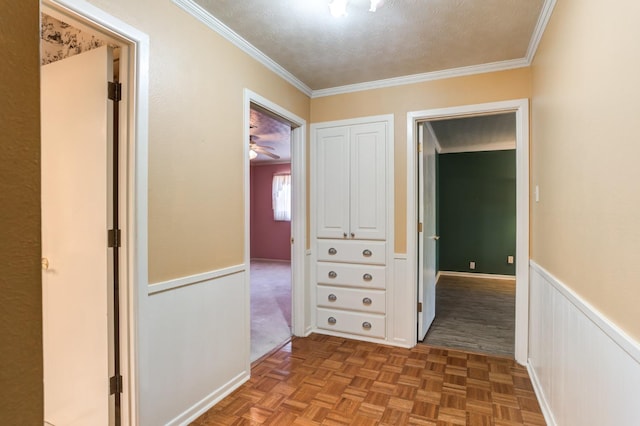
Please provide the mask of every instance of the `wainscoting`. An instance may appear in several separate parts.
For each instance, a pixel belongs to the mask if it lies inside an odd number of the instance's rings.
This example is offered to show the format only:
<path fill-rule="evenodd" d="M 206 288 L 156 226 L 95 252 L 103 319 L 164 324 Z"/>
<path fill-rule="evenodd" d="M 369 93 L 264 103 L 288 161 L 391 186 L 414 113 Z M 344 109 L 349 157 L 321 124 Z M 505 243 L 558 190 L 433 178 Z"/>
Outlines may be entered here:
<path fill-rule="evenodd" d="M 530 324 L 529 347 L 529 372 L 543 412 L 549 425 L 640 425 L 640 410 L 637 405 L 640 392 L 640 344 L 629 337 L 606 318 L 543 268 L 531 260 L 530 265 Z"/>

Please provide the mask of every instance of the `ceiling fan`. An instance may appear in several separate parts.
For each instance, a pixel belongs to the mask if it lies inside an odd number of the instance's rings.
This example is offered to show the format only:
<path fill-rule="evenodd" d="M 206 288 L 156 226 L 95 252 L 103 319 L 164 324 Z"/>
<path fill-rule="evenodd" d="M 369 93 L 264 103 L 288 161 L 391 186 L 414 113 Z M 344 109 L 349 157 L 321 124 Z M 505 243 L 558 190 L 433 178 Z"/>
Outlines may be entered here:
<path fill-rule="evenodd" d="M 280 159 L 280 156 L 270 151 L 274 151 L 276 149 L 272 147 L 264 145 L 260 145 L 254 140 L 260 138 L 256 135 L 250 135 L 249 146 L 250 151 L 249 155 L 250 159 L 254 159 L 260 154 L 267 156 L 273 159 Z"/>

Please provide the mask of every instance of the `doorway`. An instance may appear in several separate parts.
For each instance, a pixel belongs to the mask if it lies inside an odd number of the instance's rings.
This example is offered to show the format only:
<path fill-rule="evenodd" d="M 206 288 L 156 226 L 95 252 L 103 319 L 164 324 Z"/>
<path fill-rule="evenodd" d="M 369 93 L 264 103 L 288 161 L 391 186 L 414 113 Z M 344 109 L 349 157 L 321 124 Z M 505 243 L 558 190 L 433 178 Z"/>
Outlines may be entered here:
<path fill-rule="evenodd" d="M 250 316 L 249 323 L 254 323 L 252 291 L 259 300 L 259 287 L 278 284 L 280 296 L 268 291 L 262 292 L 263 296 L 274 299 L 275 306 L 267 310 L 268 315 L 276 315 L 279 320 L 278 331 L 273 336 L 272 342 L 263 339 L 261 350 L 254 349 L 254 336 L 259 337 L 252 329 L 250 363 L 282 342 L 279 336 L 303 335 L 305 331 L 305 289 L 304 285 L 306 249 L 306 164 L 305 150 L 306 121 L 256 93 L 245 89 L 244 99 L 245 113 L 244 128 L 245 142 L 245 264 L 249 271 L 246 275 L 247 310 Z M 288 186 L 290 191 L 289 222 L 273 209 L 284 199 L 278 199 L 274 188 L 281 190 Z M 288 128 L 289 151 L 276 151 L 279 140 L 273 139 L 276 128 L 281 128 L 280 133 L 284 134 Z M 266 212 L 260 222 L 253 209 L 259 205 L 256 197 L 266 198 L 261 209 Z M 273 225 L 274 234 L 266 235 L 265 223 Z M 270 284 L 269 277 L 280 277 Z M 252 194 L 260 185 L 264 190 Z M 282 161 L 289 154 L 289 161 Z M 288 276 L 289 282 L 282 285 Z M 266 283 L 260 280 L 266 277 Z M 287 301 L 287 283 L 289 288 Z"/>
<path fill-rule="evenodd" d="M 145 36 L 85 2 L 42 1 L 41 61 L 42 146 L 43 336 L 45 424 L 135 424 L 135 347 L 134 334 L 137 306 L 133 303 L 139 263 L 146 264 L 146 251 L 138 252 L 140 243 L 146 242 L 145 223 L 136 226 L 134 213 L 146 210 L 146 197 L 132 198 L 133 191 L 147 188 L 133 173 L 147 160 L 143 152 L 134 157 L 135 150 L 146 146 L 146 129 L 134 126 L 146 117 L 146 107 L 134 110 L 141 93 L 145 93 L 146 78 L 136 80 L 136 63 L 144 67 L 146 59 L 139 49 L 146 47 Z"/>
<path fill-rule="evenodd" d="M 526 364 L 527 354 L 528 328 L 528 236 L 529 206 L 528 166 L 529 162 L 528 141 L 528 100 L 518 100 L 414 112 L 408 113 L 408 157 L 407 161 L 408 179 L 408 194 L 415 194 L 408 197 L 407 253 L 409 266 L 417 284 L 415 295 L 417 300 L 420 290 L 420 284 L 418 274 L 418 251 L 419 233 L 417 227 L 419 216 L 417 193 L 419 144 L 418 123 L 433 120 L 440 120 L 507 113 L 514 113 L 516 124 L 515 150 L 516 166 L 516 231 L 515 266 L 516 288 L 515 327 L 515 343 L 514 354 L 517 362 Z M 419 312 L 416 312 L 416 326 L 421 318 Z"/>
<path fill-rule="evenodd" d="M 291 207 L 291 125 L 279 116 L 275 115 L 251 103 L 249 152 L 250 166 L 250 223 L 251 227 L 250 244 L 251 316 L 251 363 L 256 361 L 291 338 L 291 224 L 292 220 Z"/>

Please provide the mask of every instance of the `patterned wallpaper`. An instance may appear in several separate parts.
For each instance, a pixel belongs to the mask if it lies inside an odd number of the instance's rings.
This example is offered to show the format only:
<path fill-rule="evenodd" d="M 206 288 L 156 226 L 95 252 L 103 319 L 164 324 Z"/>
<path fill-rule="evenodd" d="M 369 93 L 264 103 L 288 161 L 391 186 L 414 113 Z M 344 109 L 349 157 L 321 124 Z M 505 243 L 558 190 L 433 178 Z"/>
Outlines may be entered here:
<path fill-rule="evenodd" d="M 68 24 L 43 13 L 41 19 L 41 64 L 44 65 L 105 45 L 105 41 L 87 31 L 82 31 Z M 116 44 L 111 46 L 117 48 Z"/>

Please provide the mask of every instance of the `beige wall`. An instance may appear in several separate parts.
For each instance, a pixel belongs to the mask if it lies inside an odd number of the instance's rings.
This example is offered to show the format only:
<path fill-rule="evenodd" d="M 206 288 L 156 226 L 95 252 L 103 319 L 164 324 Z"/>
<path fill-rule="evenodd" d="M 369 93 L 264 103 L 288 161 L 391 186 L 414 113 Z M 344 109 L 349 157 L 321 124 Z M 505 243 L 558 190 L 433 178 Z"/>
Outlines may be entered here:
<path fill-rule="evenodd" d="M 18 7 L 14 1 L 0 0 L 0 50 L 4 53 L 0 64 L 0 91 L 2 98 L 0 105 L 0 136 L 2 151 L 0 158 L 0 272 L 0 425 L 30 425 L 43 424 L 42 349 L 42 321 L 40 255 L 40 122 L 39 95 L 39 46 L 37 34 L 39 26 L 39 2 L 35 0 L 22 1 Z"/>
<path fill-rule="evenodd" d="M 311 119 L 313 123 L 374 115 L 393 113 L 395 117 L 395 253 L 406 253 L 406 207 L 407 203 L 406 182 L 407 113 L 411 111 L 475 104 L 523 98 L 529 98 L 531 94 L 531 76 L 528 67 L 514 70 L 447 79 L 394 87 L 312 99 L 311 104 Z"/>
<path fill-rule="evenodd" d="M 640 341 L 640 318 L 638 307 L 640 300 L 640 229 L 638 222 L 640 207 L 640 144 L 639 135 L 640 63 L 637 42 L 640 38 L 640 2 L 628 0 L 613 3 L 593 1 L 565 0 L 558 2 L 533 64 L 532 151 L 532 183 L 540 187 L 540 202 L 532 204 L 532 258 L 562 281 L 635 339 Z"/>
<path fill-rule="evenodd" d="M 244 146 L 243 135 L 243 89 L 247 88 L 263 96 L 304 119 L 309 117 L 309 98 L 288 84 L 168 0 L 90 0 L 97 6 L 149 35 L 150 39 L 149 218 L 149 281 L 153 283 L 243 263 L 244 224 L 243 181 Z"/>

